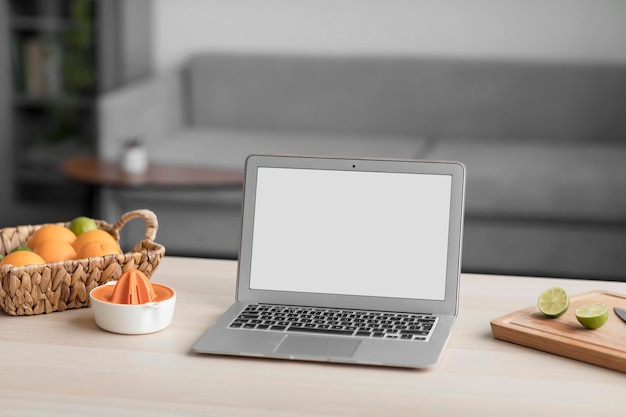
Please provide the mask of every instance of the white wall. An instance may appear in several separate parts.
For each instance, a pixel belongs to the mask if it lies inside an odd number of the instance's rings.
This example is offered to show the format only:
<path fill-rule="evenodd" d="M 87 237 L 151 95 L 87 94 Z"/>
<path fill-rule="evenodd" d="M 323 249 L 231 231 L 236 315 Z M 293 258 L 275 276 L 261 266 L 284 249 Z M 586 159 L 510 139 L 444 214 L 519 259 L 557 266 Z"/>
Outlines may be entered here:
<path fill-rule="evenodd" d="M 154 68 L 159 71 L 178 65 L 194 50 L 212 50 L 353 53 L 412 54 L 433 54 L 463 56 L 490 56 L 515 59 L 532 59 L 570 61 L 598 61 L 626 63 L 626 1 L 620 0 L 327 0 L 154 0 Z"/>

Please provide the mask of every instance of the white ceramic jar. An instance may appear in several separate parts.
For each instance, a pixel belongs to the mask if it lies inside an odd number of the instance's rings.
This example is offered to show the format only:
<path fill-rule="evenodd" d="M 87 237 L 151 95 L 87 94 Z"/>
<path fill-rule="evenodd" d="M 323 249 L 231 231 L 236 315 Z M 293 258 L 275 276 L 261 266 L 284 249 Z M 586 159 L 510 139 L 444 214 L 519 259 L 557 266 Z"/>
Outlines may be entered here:
<path fill-rule="evenodd" d="M 124 147 L 121 158 L 121 168 L 125 173 L 133 175 L 139 175 L 144 173 L 147 171 L 149 163 L 147 150 L 143 144 L 135 139 L 127 143 Z"/>

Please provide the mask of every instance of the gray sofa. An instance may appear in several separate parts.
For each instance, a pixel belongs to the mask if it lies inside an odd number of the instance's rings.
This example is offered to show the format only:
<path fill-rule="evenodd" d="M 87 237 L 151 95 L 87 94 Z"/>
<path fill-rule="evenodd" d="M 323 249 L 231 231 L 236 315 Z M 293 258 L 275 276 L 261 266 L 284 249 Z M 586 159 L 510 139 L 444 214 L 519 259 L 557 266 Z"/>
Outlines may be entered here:
<path fill-rule="evenodd" d="M 242 169 L 245 156 L 254 152 L 461 160 L 468 169 L 463 271 L 626 280 L 626 89 L 626 65 L 585 64 L 418 57 L 339 56 L 203 53 L 191 58 L 185 67 L 175 72 L 151 77 L 105 94 L 99 103 L 100 129 L 98 154 L 105 159 L 116 159 L 127 137 L 140 137 L 146 144 L 152 162 Z M 168 253 L 236 258 L 238 245 L 241 188 L 227 189 L 101 189 L 101 217 L 111 221 L 130 209 L 148 207 L 159 217 L 158 241 L 166 246 Z"/>

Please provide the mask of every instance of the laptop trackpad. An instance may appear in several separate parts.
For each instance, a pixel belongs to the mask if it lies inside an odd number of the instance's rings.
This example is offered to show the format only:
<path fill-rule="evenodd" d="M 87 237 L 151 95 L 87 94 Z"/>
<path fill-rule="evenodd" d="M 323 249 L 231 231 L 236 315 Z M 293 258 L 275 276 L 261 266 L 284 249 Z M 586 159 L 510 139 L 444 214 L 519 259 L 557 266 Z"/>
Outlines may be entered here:
<path fill-rule="evenodd" d="M 303 336 L 299 335 L 287 335 L 275 350 L 276 353 L 292 355 L 320 356 L 325 357 L 352 357 L 359 345 L 361 340 L 345 340 L 327 337 Z"/>

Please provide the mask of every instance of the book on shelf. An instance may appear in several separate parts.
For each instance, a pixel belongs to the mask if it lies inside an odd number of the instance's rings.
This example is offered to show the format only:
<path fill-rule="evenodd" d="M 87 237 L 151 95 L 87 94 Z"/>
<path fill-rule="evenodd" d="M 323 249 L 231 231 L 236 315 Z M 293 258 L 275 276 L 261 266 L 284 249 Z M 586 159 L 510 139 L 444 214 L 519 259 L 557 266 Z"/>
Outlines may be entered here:
<path fill-rule="evenodd" d="M 61 79 L 61 48 L 55 42 L 37 37 L 29 37 L 31 38 L 18 39 L 15 49 L 16 59 L 16 81 L 18 86 L 18 90 L 30 97 L 40 98 L 43 97 L 56 97 L 62 94 L 63 90 Z"/>

